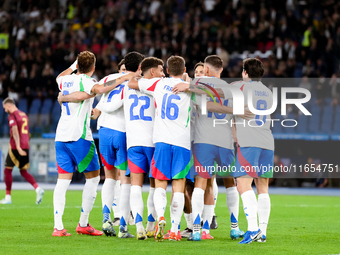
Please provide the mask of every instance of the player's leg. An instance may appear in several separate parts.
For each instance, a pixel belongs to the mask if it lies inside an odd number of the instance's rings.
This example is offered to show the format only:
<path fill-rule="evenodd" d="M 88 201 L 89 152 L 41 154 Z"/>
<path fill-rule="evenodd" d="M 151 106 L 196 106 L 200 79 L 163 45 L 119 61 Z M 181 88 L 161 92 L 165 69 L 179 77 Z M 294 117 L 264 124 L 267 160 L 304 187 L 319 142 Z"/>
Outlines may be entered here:
<path fill-rule="evenodd" d="M 236 172 L 232 174 L 237 178 L 237 189 L 241 196 L 242 201 L 244 210 L 248 224 L 248 229 L 244 236 L 244 239 L 239 243 L 241 244 L 250 243 L 260 238 L 261 232 L 258 227 L 257 216 L 257 201 L 256 196 L 252 188 L 253 177 L 257 177 L 256 167 L 258 166 L 258 162 L 261 151 L 260 148 L 247 147 L 245 148 L 238 148 L 236 164 L 235 163 Z"/>
<path fill-rule="evenodd" d="M 196 234 L 198 236 L 196 233 L 200 234 L 201 222 L 203 220 L 202 215 L 204 207 L 204 194 L 206 189 L 207 183 L 207 179 L 203 178 L 199 176 L 195 176 L 195 187 L 193 191 L 192 198 L 192 211 L 193 231 L 193 236 Z"/>
<path fill-rule="evenodd" d="M 104 166 L 105 178 L 102 189 L 101 194 L 102 206 L 103 220 L 103 224 L 102 229 L 107 236 L 116 236 L 111 220 L 111 206 L 112 206 L 115 193 L 115 187 L 117 176 L 118 171 L 114 166 L 116 159 L 116 153 L 113 145 L 115 138 L 116 133 L 112 129 L 104 128 L 100 128 L 99 133 L 99 148 L 101 160 Z"/>
<path fill-rule="evenodd" d="M 202 239 L 213 239 L 213 238 L 210 234 L 210 227 L 214 213 L 214 207 L 215 209 L 214 200 L 213 184 L 215 177 L 213 175 L 211 179 L 207 179 L 207 182 L 204 195 L 204 211 L 203 220 L 202 235 Z"/>
<path fill-rule="evenodd" d="M 184 203 L 184 192 L 185 188 L 186 178 L 190 170 L 191 164 L 191 159 L 190 150 L 186 149 L 182 147 L 171 145 L 171 155 L 172 159 L 171 166 L 171 177 L 173 181 L 172 184 L 173 196 L 171 204 L 171 231 L 170 235 L 169 240 L 181 240 L 180 229 L 179 229 L 182 213 L 183 215 Z"/>
<path fill-rule="evenodd" d="M 39 186 L 33 176 L 25 169 L 20 169 L 20 172 L 21 176 L 25 178 L 27 182 L 29 182 L 34 188 L 36 192 L 36 204 L 40 204 L 42 201 L 44 193 L 44 190 L 41 188 Z"/>
<path fill-rule="evenodd" d="M 269 178 L 263 178 L 259 177 L 259 178 L 255 180 L 256 188 L 257 186 L 258 200 L 258 209 L 259 227 L 262 233 L 262 237 L 257 241 L 261 242 L 266 242 L 267 230 L 268 223 L 270 214 L 271 206 L 270 198 L 268 192 L 268 188 Z"/>
<path fill-rule="evenodd" d="M 130 172 L 131 178 L 131 188 L 130 201 L 130 205 L 135 222 L 137 231 L 137 240 L 143 240 L 147 239 L 147 238 L 143 224 L 143 217 L 144 205 L 142 195 L 142 189 L 144 177 L 145 174 L 148 173 L 149 168 L 148 159 L 145 154 L 148 148 L 139 146 L 135 146 L 128 149 L 128 164 Z"/>
<path fill-rule="evenodd" d="M 157 216 L 157 221 L 155 233 L 155 240 L 158 242 L 163 240 L 164 230 L 166 223 L 164 216 L 165 210 L 167 203 L 166 190 L 168 182 L 171 178 L 171 145 L 163 143 L 156 143 L 155 146 L 154 156 L 153 157 L 151 167 L 151 176 L 155 179 L 155 183 L 154 204 Z"/>
<path fill-rule="evenodd" d="M 94 162 L 87 167 L 85 174 L 86 180 L 83 191 L 82 199 L 82 203 L 81 214 L 78 226 L 76 230 L 77 234 L 84 234 L 89 235 L 98 236 L 103 234 L 103 232 L 97 230 L 92 227 L 89 223 L 89 215 L 93 207 L 97 193 L 97 190 L 100 179 L 100 170 L 92 170 L 94 167 L 99 168 L 98 157 L 96 157 L 96 163 Z"/>
<path fill-rule="evenodd" d="M 185 196 L 184 213 L 184 217 L 186 221 L 187 227 L 180 233 L 182 238 L 187 238 L 191 236 L 193 231 L 192 208 L 191 204 L 192 200 L 192 196 L 194 188 L 194 177 L 195 173 L 194 158 L 193 153 L 194 147 L 194 143 L 195 142 L 191 141 L 191 148 L 190 153 L 191 157 L 190 162 L 190 170 L 187 176 L 186 177 L 186 184 L 184 196 Z"/>
<path fill-rule="evenodd" d="M 71 236 L 64 228 L 62 218 L 64 212 L 66 199 L 66 192 L 68 188 L 72 178 L 75 167 L 75 163 L 73 160 L 66 147 L 66 143 L 60 142 L 55 142 L 56 153 L 56 157 L 58 173 L 58 179 L 54 191 L 53 197 L 54 217 L 54 227 L 53 236 Z"/>
<path fill-rule="evenodd" d="M 15 165 L 10 156 L 8 152 L 7 158 L 6 156 L 4 175 L 4 179 L 6 187 L 6 194 L 4 199 L 0 200 L 0 204 L 11 204 L 11 192 L 12 184 L 13 180 L 12 173 L 13 168 Z"/>
<path fill-rule="evenodd" d="M 120 206 L 120 210 L 121 214 L 119 232 L 118 237 L 121 238 L 132 238 L 136 237 L 132 235 L 128 232 L 127 225 L 128 220 L 130 213 L 130 199 L 131 185 L 131 181 L 129 176 L 126 176 L 127 172 L 127 170 L 122 170 L 121 168 L 120 172 L 121 182 L 121 187 Z"/>
<path fill-rule="evenodd" d="M 172 183 L 173 194 L 173 198 L 172 198 L 170 210 L 171 210 L 171 231 L 170 235 L 169 240 L 180 240 L 180 236 L 179 227 L 184 206 L 184 196 L 185 182 L 186 182 L 185 178 L 181 178 L 179 179 L 174 179 Z"/>
<path fill-rule="evenodd" d="M 231 228 L 230 235 L 231 239 L 235 240 L 244 235 L 244 232 L 240 230 L 238 225 L 239 207 L 239 194 L 236 187 L 235 181 L 233 177 L 230 176 L 223 179 L 224 181 L 224 185 L 226 189 L 226 202 L 229 212 L 230 216 Z"/>
<path fill-rule="evenodd" d="M 144 148 L 145 155 L 147 159 L 147 171 L 149 172 L 150 188 L 148 197 L 147 202 L 147 208 L 148 212 L 147 225 L 146 231 L 147 237 L 154 237 L 155 231 L 155 222 L 157 217 L 154 202 L 155 184 L 155 180 L 152 176 L 151 171 L 151 166 L 155 148 L 147 147 L 148 148 Z"/>
<path fill-rule="evenodd" d="M 217 217 L 215 212 L 216 202 L 217 204 L 218 192 L 218 186 L 216 180 L 216 178 L 214 178 L 213 188 L 214 200 L 214 213 L 212 221 L 210 227 L 210 229 L 217 229 L 218 226 L 217 221 Z"/>
<path fill-rule="evenodd" d="M 115 184 L 114 201 L 113 199 L 112 209 L 114 218 L 112 223 L 114 227 L 115 226 L 119 226 L 120 222 L 120 218 L 121 216 L 119 208 L 119 204 L 121 189 L 120 175 L 120 171 L 118 169 L 117 171 L 117 179 Z"/>
<path fill-rule="evenodd" d="M 4 179 L 6 187 L 6 194 L 4 199 L 0 200 L 0 204 L 11 204 L 11 191 L 13 179 L 12 175 L 12 171 L 13 169 L 9 167 L 5 166 L 4 175 Z"/>
<path fill-rule="evenodd" d="M 204 209 L 204 196 L 207 185 L 207 180 L 211 178 L 212 174 L 211 170 L 214 166 L 214 162 L 216 151 L 216 146 L 208 144 L 198 144 L 200 143 L 194 145 L 194 155 L 195 177 L 195 186 L 192 197 L 192 203 L 193 235 L 188 239 L 189 241 L 193 240 L 197 241 L 201 240 L 200 231 L 203 211 Z"/>
<path fill-rule="evenodd" d="M 262 242 L 266 242 L 267 230 L 268 223 L 270 214 L 271 206 L 270 198 L 268 193 L 269 179 L 273 177 L 273 170 L 272 172 L 274 157 L 274 152 L 270 150 L 263 150 L 260 157 L 259 161 L 259 165 L 263 167 L 259 171 L 259 178 L 255 180 L 256 188 L 257 186 L 258 200 L 258 207 L 259 227 L 262 233 L 262 237 L 257 241 Z"/>
<path fill-rule="evenodd" d="M 29 151 L 28 149 L 24 149 L 25 153 L 26 151 L 26 156 L 22 156 L 17 153 L 17 151 L 12 151 L 15 152 L 16 152 L 18 156 L 19 166 L 21 176 L 25 178 L 25 180 L 31 184 L 34 188 L 36 192 L 36 204 L 40 204 L 42 201 L 44 193 L 44 189 L 40 188 L 35 179 L 27 170 L 29 167 Z"/>
<path fill-rule="evenodd" d="M 111 206 L 113 203 L 115 193 L 117 174 L 118 170 L 116 168 L 112 168 L 110 171 L 106 166 L 104 166 L 105 178 L 105 180 L 103 184 L 101 194 L 102 204 L 103 220 L 103 224 L 102 229 L 106 236 L 116 236 L 116 233 L 114 229 L 113 230 L 113 225 L 111 219 Z"/>
<path fill-rule="evenodd" d="M 154 200 L 155 186 L 155 179 L 153 178 L 149 178 L 150 180 L 150 188 L 148 197 L 147 202 L 148 217 L 147 222 L 147 226 L 146 233 L 148 238 L 154 237 L 155 231 L 155 223 L 157 216 L 155 208 Z"/>
<path fill-rule="evenodd" d="M 164 231 L 164 230 L 166 223 L 164 216 L 167 203 L 166 190 L 168 182 L 167 180 L 161 180 L 155 179 L 155 184 L 154 203 L 156 212 L 158 220 L 156 225 L 155 236 L 155 240 L 158 242 L 163 241 Z M 156 155 L 156 150 L 155 153 Z"/>
<path fill-rule="evenodd" d="M 100 169 L 98 156 L 97 152 L 96 147 L 93 141 L 83 140 L 85 139 L 79 139 L 78 141 L 65 143 L 67 147 L 69 155 L 70 153 L 74 159 L 77 166 L 78 172 L 85 174 L 86 180 L 83 190 L 82 199 L 82 204 L 80 218 L 76 231 L 79 234 L 83 234 L 96 236 L 104 234 L 102 232 L 97 230 L 92 227 L 89 223 L 89 215 L 93 207 L 96 197 L 97 193 L 97 189 L 100 179 Z"/>
<path fill-rule="evenodd" d="M 72 234 L 67 233 L 67 231 L 64 227 L 63 223 L 62 218 L 64 212 L 66 199 L 66 192 L 72 179 L 73 173 L 58 173 L 58 178 L 54 191 L 53 197 L 54 215 L 54 230 L 52 235 L 55 236 L 69 236 Z M 58 172 L 59 172 L 59 168 L 58 167 Z"/>
<path fill-rule="evenodd" d="M 181 237 L 183 238 L 187 238 L 191 236 L 193 229 L 192 210 L 191 202 L 192 200 L 192 196 L 194 188 L 194 182 L 191 181 L 187 179 L 186 182 L 185 192 L 184 194 L 185 198 L 184 211 L 184 215 L 186 222 L 187 226 L 188 227 L 181 232 Z"/>

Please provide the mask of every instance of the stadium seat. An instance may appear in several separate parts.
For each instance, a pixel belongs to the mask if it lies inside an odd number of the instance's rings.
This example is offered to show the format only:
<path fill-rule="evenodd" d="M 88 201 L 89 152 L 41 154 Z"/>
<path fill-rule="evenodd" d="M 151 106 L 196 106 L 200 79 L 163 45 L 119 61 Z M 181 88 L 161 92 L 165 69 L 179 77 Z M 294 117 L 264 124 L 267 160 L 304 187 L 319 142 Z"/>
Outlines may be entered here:
<path fill-rule="evenodd" d="M 44 132 L 48 132 L 48 128 L 50 123 L 50 115 L 53 104 L 52 100 L 50 99 L 45 99 L 43 103 L 40 115 L 39 125 L 43 130 Z"/>
<path fill-rule="evenodd" d="M 281 121 L 276 121 L 272 122 L 274 123 L 273 125 L 275 126 L 271 127 L 272 133 L 280 133 L 282 132 L 282 128 L 281 124 L 282 116 L 281 117 L 280 113 L 278 113 L 274 115 L 273 118 L 274 119 L 278 119 Z"/>
<path fill-rule="evenodd" d="M 327 133 L 327 134 L 331 132 L 332 128 L 333 114 L 333 107 L 330 105 L 328 105 L 324 107 L 322 116 L 321 121 L 321 132 L 323 133 Z"/>
<path fill-rule="evenodd" d="M 296 131 L 296 127 L 283 127 L 283 131 L 286 133 L 295 133 Z M 289 113 L 287 117 L 285 116 L 284 116 L 285 118 L 283 119 L 291 119 L 296 120 L 296 115 L 293 113 Z M 294 123 L 290 121 L 286 121 L 288 122 L 284 125 L 294 125 Z"/>
<path fill-rule="evenodd" d="M 28 109 L 27 104 L 27 99 L 25 98 L 21 98 L 18 103 L 18 109 L 26 113 L 27 113 L 27 107 Z"/>
<path fill-rule="evenodd" d="M 297 118 L 298 124 L 296 128 L 296 132 L 299 133 L 306 133 L 307 131 L 309 117 L 303 114 L 301 115 L 300 115 L 298 119 Z"/>
<path fill-rule="evenodd" d="M 336 134 L 340 134 L 340 105 L 338 105 L 335 110 L 336 111 L 335 114 L 333 129 L 333 132 L 331 133 Z"/>
<path fill-rule="evenodd" d="M 35 128 L 38 126 L 38 122 L 39 114 L 41 107 L 41 100 L 37 98 L 35 99 L 34 99 L 29 110 L 28 119 L 29 117 L 29 125 L 31 134 L 35 135 L 37 133 Z"/>
<path fill-rule="evenodd" d="M 50 128 L 50 132 L 56 132 L 57 125 L 61 114 L 61 107 L 58 102 L 59 101 L 55 101 L 52 109 L 51 123 Z"/>
<path fill-rule="evenodd" d="M 321 130 L 319 130 L 321 115 L 321 107 L 317 105 L 312 105 L 311 110 L 312 117 L 309 122 L 309 132 L 312 133 L 317 133 Z"/>
<path fill-rule="evenodd" d="M 332 99 L 328 97 L 329 98 L 325 98 L 324 101 L 324 102 L 326 106 L 331 104 L 332 100 Z"/>

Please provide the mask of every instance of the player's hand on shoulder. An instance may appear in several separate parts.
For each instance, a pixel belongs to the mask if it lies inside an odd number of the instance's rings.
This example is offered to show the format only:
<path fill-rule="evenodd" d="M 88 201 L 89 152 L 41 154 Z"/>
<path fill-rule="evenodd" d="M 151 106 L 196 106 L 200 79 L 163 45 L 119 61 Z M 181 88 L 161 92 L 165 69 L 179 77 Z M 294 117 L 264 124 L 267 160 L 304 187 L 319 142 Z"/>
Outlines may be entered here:
<path fill-rule="evenodd" d="M 182 79 L 186 82 L 189 82 L 190 84 L 190 78 L 188 74 L 189 73 L 185 73 L 184 72 L 183 77 Z"/>
<path fill-rule="evenodd" d="M 128 80 L 130 80 L 134 78 L 137 79 L 141 78 L 141 72 L 142 71 L 138 70 L 135 72 L 130 72 L 128 75 Z"/>
<path fill-rule="evenodd" d="M 248 109 L 248 105 L 245 105 L 244 114 L 242 115 L 237 115 L 237 116 L 242 118 L 246 120 L 249 120 L 254 118 L 255 114 L 254 114 Z"/>
<path fill-rule="evenodd" d="M 191 83 L 182 82 L 177 84 L 173 87 L 172 92 L 176 94 L 180 92 L 184 92 L 189 90 L 190 84 Z"/>

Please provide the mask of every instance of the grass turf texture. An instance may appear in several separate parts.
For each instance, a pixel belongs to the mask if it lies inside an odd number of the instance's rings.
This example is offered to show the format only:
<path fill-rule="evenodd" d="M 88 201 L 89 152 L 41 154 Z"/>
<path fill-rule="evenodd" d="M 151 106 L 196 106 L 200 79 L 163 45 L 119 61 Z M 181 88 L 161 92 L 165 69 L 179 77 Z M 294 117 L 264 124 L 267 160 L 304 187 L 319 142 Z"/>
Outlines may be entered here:
<path fill-rule="evenodd" d="M 72 236 L 68 237 L 52 237 L 53 225 L 53 216 L 52 191 L 46 191 L 42 205 L 35 205 L 35 191 L 12 191 L 12 205 L 0 205 L 0 254 L 103 254 L 107 253 L 116 254 L 216 254 L 334 254 L 340 254 L 339 235 L 339 225 L 338 221 L 339 209 L 338 197 L 271 195 L 272 210 L 270 217 L 266 243 L 254 243 L 246 245 L 239 245 L 237 241 L 231 240 L 229 236 L 230 226 L 229 213 L 225 203 L 226 199 L 225 194 L 219 194 L 216 209 L 218 229 L 210 231 L 215 240 L 203 240 L 199 242 L 189 242 L 185 239 L 179 242 L 172 242 L 165 240 L 161 243 L 156 243 L 152 238 L 142 242 L 135 239 L 119 239 L 115 237 L 78 235 L 75 230 L 79 221 L 82 191 L 67 191 L 66 206 L 63 218 L 64 226 Z M 90 215 L 90 224 L 97 229 L 102 229 L 102 218 L 100 192 L 99 192 L 93 209 Z M 239 224 L 242 230 L 246 231 L 246 219 L 241 206 L 240 208 Z M 166 211 L 167 226 L 166 230 L 170 229 L 169 205 Z M 184 216 L 182 218 L 181 231 L 186 227 Z M 129 231 L 135 235 L 135 226 L 129 226 Z M 147 194 L 143 193 L 144 205 L 146 205 Z M 146 207 L 144 212 L 144 223 L 146 220 Z M 170 194 L 168 194 L 168 206 L 170 202 Z M 118 227 L 114 228 L 118 231 Z"/>

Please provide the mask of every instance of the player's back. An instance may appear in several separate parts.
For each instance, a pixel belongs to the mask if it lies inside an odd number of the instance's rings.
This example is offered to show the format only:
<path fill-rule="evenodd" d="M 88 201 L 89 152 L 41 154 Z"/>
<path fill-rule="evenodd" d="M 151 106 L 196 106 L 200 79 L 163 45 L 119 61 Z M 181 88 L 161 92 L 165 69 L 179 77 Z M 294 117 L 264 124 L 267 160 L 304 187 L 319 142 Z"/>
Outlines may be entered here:
<path fill-rule="evenodd" d="M 183 82 L 183 80 L 179 78 L 165 78 L 160 81 L 155 90 L 155 99 L 156 111 L 154 131 L 154 142 L 162 142 L 186 148 L 190 150 L 190 116 L 191 112 L 190 101 L 190 93 L 180 93 L 176 94 L 172 93 L 172 88 L 177 84 Z"/>
<path fill-rule="evenodd" d="M 270 127 L 271 123 L 270 119 L 270 115 L 256 115 L 250 120 L 245 122 L 245 125 L 241 124 L 236 124 L 238 144 L 242 147 L 257 147 L 272 150 L 274 150 L 274 139 Z M 237 86 L 243 91 L 244 97 L 244 104 L 248 106 L 248 93 L 252 93 L 252 104 L 255 109 L 260 110 L 266 110 L 272 106 L 273 102 L 273 95 L 270 89 L 266 86 L 260 81 L 253 81 L 247 82 L 242 81 L 234 83 L 233 82 L 233 86 Z M 236 116 L 236 123 L 244 123 L 245 120 L 241 118 Z"/>
<path fill-rule="evenodd" d="M 90 127 L 90 119 L 92 106 L 94 98 L 91 98 L 78 103 L 62 103 L 62 110 L 60 120 L 59 120 L 56 132 L 56 141 L 68 142 L 69 141 L 76 141 L 81 138 L 87 140 L 92 140 L 92 133 Z M 61 92 L 65 95 L 80 91 L 85 92 L 91 95 L 91 90 L 93 86 L 97 83 L 94 79 L 84 74 L 73 74 L 58 78 L 58 84 L 61 84 Z"/>
<path fill-rule="evenodd" d="M 98 120 L 98 128 L 103 127 L 113 129 L 121 132 L 125 132 L 126 130 L 124 117 L 123 102 L 123 91 L 126 86 L 127 81 L 119 85 L 109 92 L 103 94 L 99 102 L 96 107 L 102 112 Z M 117 73 L 106 76 L 98 82 L 101 85 L 107 82 L 118 78 L 126 74 L 124 73 Z"/>
<path fill-rule="evenodd" d="M 141 92 L 137 90 L 132 89 L 126 86 L 123 94 L 124 100 L 124 111 L 126 128 L 127 140 L 127 148 L 134 146 L 141 146 L 152 147 L 154 146 L 153 139 L 153 131 L 155 112 L 154 100 L 151 96 Z M 143 80 L 144 78 L 140 79 Z"/>
<path fill-rule="evenodd" d="M 230 121 L 233 115 L 229 114 L 222 114 L 210 112 L 208 110 L 207 115 L 202 115 L 202 101 L 202 96 L 198 95 L 193 95 L 192 98 L 198 108 L 198 112 L 196 116 L 195 129 L 195 143 L 203 143 L 210 144 L 229 149 L 233 149 L 233 142 L 232 138 Z M 221 79 L 213 77 L 201 77 L 199 81 L 210 86 L 214 88 L 226 88 L 231 85 Z M 231 106 L 230 98 L 221 98 L 223 105 L 227 106 Z M 218 98 L 216 96 L 213 100 L 211 97 L 207 96 L 207 100 L 213 101 L 218 104 L 220 103 Z M 216 120 L 225 120 L 229 123 L 218 124 L 216 125 L 214 124 Z"/>
<path fill-rule="evenodd" d="M 16 149 L 16 147 L 11 127 L 15 125 L 16 125 L 18 130 L 20 141 L 20 145 L 22 149 L 28 149 L 29 147 L 29 120 L 27 116 L 23 111 L 17 110 L 9 115 L 8 117 L 8 121 L 10 129 L 10 138 L 11 136 L 10 144 L 12 149 Z"/>

